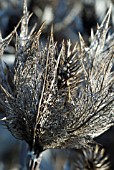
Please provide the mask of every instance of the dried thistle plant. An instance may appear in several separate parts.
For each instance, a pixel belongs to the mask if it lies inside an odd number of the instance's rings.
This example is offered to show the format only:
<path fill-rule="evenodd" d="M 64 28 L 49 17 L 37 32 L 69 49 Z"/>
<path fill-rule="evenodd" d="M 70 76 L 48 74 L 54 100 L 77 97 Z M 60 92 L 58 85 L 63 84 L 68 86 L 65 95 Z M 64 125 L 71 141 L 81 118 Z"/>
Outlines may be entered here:
<path fill-rule="evenodd" d="M 11 82 L 10 80 L 11 87 L 5 87 L 3 83 L 1 83 L 0 103 L 4 109 L 5 115 L 4 120 L 8 128 L 15 137 L 19 139 L 24 140 L 28 143 L 31 149 L 37 154 L 41 151 L 48 148 L 85 148 L 89 147 L 89 143 L 94 143 L 93 138 L 98 136 L 110 128 L 114 123 L 114 91 L 113 87 L 114 79 L 114 73 L 111 69 L 113 65 L 114 42 L 112 37 L 106 37 L 109 28 L 108 27 L 111 10 L 110 8 L 100 27 L 99 25 L 95 35 L 91 34 L 91 43 L 89 47 L 86 47 L 83 39 L 80 34 L 80 51 L 77 45 L 72 49 L 70 40 L 66 43 L 63 41 L 61 45 L 61 50 L 58 49 L 57 44 L 54 40 L 53 35 L 53 27 L 51 30 L 51 34 L 46 46 L 44 47 L 40 46 L 39 40 L 44 25 L 43 23 L 38 32 L 34 32 L 34 26 L 30 33 L 28 33 L 28 25 L 30 16 L 27 10 L 27 2 L 24 0 L 23 16 L 21 22 L 21 32 L 19 36 L 16 32 L 16 52 L 14 68 L 14 73 L 10 74 Z M 1 41 L 1 50 L 3 50 L 3 42 Z"/>

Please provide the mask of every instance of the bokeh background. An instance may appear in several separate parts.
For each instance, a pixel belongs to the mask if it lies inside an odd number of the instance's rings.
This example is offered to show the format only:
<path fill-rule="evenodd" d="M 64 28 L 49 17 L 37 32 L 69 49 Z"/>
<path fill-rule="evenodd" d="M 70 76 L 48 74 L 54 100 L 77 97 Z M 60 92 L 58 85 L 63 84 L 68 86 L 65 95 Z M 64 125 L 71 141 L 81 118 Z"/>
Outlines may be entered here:
<path fill-rule="evenodd" d="M 54 30 L 54 38 L 58 43 L 58 47 L 60 42 L 64 39 L 65 40 L 69 40 L 74 44 L 79 41 L 78 34 L 80 32 L 84 38 L 87 45 L 89 45 L 90 41 L 91 27 L 95 33 L 97 25 L 101 23 L 106 13 L 110 6 L 112 6 L 112 11 L 110 23 L 110 29 L 109 31 L 111 35 L 114 30 L 114 0 L 28 0 L 28 10 L 33 14 L 30 20 L 29 29 L 33 27 L 36 22 L 37 24 L 36 29 L 39 28 L 43 21 L 45 21 L 45 28 L 41 37 L 41 41 L 44 45 L 47 41 L 48 36 L 49 37 L 51 25 L 53 24 Z M 27 155 L 28 147 L 24 142 L 16 140 L 10 133 L 5 126 L 3 126 L 2 120 L 0 123 L 0 170 L 26 170 L 26 157 L 28 160 L 30 156 L 29 152 Z M 0 28 L 3 38 L 7 36 L 11 32 L 22 17 L 23 4 L 23 0 L 0 0 Z M 43 153 L 43 158 L 41 164 L 41 170 L 71 170 L 71 164 L 78 154 L 79 151 L 57 150 L 48 150 Z M 112 170 L 114 170 L 114 127 L 113 127 L 100 136 L 95 140 L 106 148 L 106 151 L 109 156 L 111 162 Z M 12 69 L 15 56 L 14 57 L 15 51 L 15 40 L 14 38 L 6 50 L 2 58 Z M 4 117 L 3 116 L 2 110 L 0 107 L 0 118 Z"/>

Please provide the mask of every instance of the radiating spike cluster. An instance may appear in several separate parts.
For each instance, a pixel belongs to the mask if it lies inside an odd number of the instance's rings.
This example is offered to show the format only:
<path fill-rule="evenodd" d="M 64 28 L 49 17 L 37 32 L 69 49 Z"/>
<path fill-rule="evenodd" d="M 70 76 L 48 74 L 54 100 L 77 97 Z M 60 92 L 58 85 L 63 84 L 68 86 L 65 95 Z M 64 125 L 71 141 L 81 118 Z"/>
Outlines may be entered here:
<path fill-rule="evenodd" d="M 7 90 L 1 82 L 0 102 L 4 108 L 6 116 L 6 125 L 15 137 L 26 141 L 36 153 L 40 146 L 42 149 L 53 148 L 80 148 L 87 147 L 89 142 L 93 142 L 93 138 L 101 134 L 108 129 L 114 124 L 114 91 L 113 87 L 114 81 L 114 72 L 111 71 L 113 64 L 114 40 L 110 38 L 109 41 L 106 37 L 111 10 L 109 10 L 103 22 L 93 37 L 92 35 L 92 41 L 89 47 L 86 47 L 83 39 L 79 33 L 81 47 L 79 51 L 77 44 L 73 49 L 69 40 L 66 44 L 63 40 L 60 51 L 55 41 L 54 43 L 53 32 L 53 28 L 51 31 L 51 35 L 45 47 L 40 47 L 40 37 L 44 24 L 41 27 L 38 32 L 28 35 L 28 25 L 29 17 L 27 8 L 26 0 L 24 2 L 23 16 L 21 22 L 21 33 L 16 38 L 16 54 L 14 68 L 14 74 L 12 80 L 13 86 L 12 93 L 8 88 Z"/>
<path fill-rule="evenodd" d="M 105 150 L 97 145 L 96 145 L 91 149 L 84 149 L 83 152 L 83 156 L 80 154 L 78 159 L 74 161 L 73 165 L 72 165 L 74 169 L 75 170 L 108 170 L 110 169 L 110 165 L 108 157 L 106 155 Z"/>

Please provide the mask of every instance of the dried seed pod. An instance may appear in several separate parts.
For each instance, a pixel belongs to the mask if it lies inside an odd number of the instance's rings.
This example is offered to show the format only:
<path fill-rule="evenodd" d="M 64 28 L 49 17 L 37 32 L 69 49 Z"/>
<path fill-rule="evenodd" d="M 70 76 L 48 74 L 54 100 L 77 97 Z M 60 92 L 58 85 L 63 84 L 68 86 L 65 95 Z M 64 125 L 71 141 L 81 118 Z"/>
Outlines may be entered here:
<path fill-rule="evenodd" d="M 92 170 L 90 169 L 95 170 L 108 170 L 110 169 L 110 165 L 108 157 L 106 155 L 104 148 L 102 148 L 98 145 L 94 145 L 93 148 L 89 149 L 83 149 L 83 157 L 81 154 L 78 160 L 75 160 L 74 164 L 71 166 L 73 166 L 73 170 Z"/>
<path fill-rule="evenodd" d="M 65 45 L 64 41 L 61 46 L 61 50 L 57 49 L 57 44 L 54 40 L 53 35 L 53 29 L 51 29 L 51 34 L 47 44 L 44 48 L 39 46 L 39 40 L 44 24 L 41 27 L 38 32 L 30 34 L 28 32 L 28 25 L 29 19 L 26 1 L 24 1 L 24 15 L 21 22 L 21 31 L 20 35 L 17 35 L 16 48 L 16 56 L 14 68 L 14 76 L 12 81 L 14 86 L 13 92 L 7 91 L 1 84 L 2 95 L 0 95 L 0 102 L 3 106 L 5 111 L 6 117 L 5 121 L 7 126 L 13 135 L 17 138 L 27 142 L 35 153 L 44 149 L 51 148 L 80 148 L 87 147 L 89 142 L 93 142 L 93 138 L 100 135 L 111 127 L 114 123 L 114 119 L 113 115 L 114 109 L 114 92 L 113 88 L 114 78 L 114 73 L 111 69 L 113 65 L 113 38 L 110 42 L 106 38 L 111 10 L 110 8 L 105 18 L 101 25 L 92 39 L 91 45 L 87 48 L 81 35 L 79 35 L 80 39 L 80 52 L 76 45 L 72 51 L 70 41 Z"/>

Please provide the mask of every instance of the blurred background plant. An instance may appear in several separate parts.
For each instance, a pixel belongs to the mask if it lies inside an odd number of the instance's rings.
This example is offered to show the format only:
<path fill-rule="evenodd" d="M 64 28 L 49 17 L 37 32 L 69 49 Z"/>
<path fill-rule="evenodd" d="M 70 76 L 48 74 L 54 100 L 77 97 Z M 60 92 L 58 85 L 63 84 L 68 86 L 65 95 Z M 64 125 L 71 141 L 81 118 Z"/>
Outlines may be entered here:
<path fill-rule="evenodd" d="M 36 22 L 37 24 L 36 26 L 38 29 L 42 22 L 45 21 L 45 27 L 43 35 L 41 37 L 41 41 L 45 44 L 50 31 L 50 27 L 53 23 L 54 29 L 54 35 L 55 41 L 61 42 L 64 38 L 66 40 L 70 39 L 72 43 L 79 41 L 78 34 L 79 31 L 82 34 L 86 43 L 89 44 L 90 41 L 91 27 L 95 33 L 97 27 L 97 23 L 100 24 L 104 17 L 111 4 L 112 8 L 112 14 L 110 22 L 111 27 L 110 32 L 113 33 L 114 27 L 114 1 L 112 0 L 53 0 L 28 0 L 28 11 L 33 12 L 33 16 L 31 17 L 29 27 L 31 28 Z M 0 128 L 0 170 L 16 170 L 20 169 L 24 170 L 27 151 L 27 147 L 26 144 L 16 140 L 11 135 L 2 125 Z M 0 29 L 3 37 L 6 37 L 14 28 L 21 18 L 22 14 L 23 0 L 0 0 Z M 55 168 L 54 166 L 55 162 L 60 162 L 61 159 L 61 164 L 60 166 L 64 169 L 70 169 L 69 162 L 71 162 L 72 155 L 69 152 L 69 158 L 65 156 L 68 151 L 63 152 L 60 150 L 56 151 L 48 150 L 43 153 L 43 159 L 47 164 L 43 167 L 44 163 L 41 163 L 41 169 L 45 170 L 50 169 L 50 170 Z M 114 156 L 114 127 L 113 127 L 105 133 L 99 137 L 95 139 L 98 143 L 102 144 L 106 149 L 106 151 L 109 155 L 111 162 L 112 169 L 114 169 L 114 164 L 113 160 Z M 11 67 L 13 66 L 15 49 L 15 40 L 13 40 L 5 51 L 5 53 L 3 56 L 3 60 Z M 78 154 L 78 151 L 74 150 L 75 156 Z M 2 118 L 2 108 L 0 108 L 1 114 Z"/>

